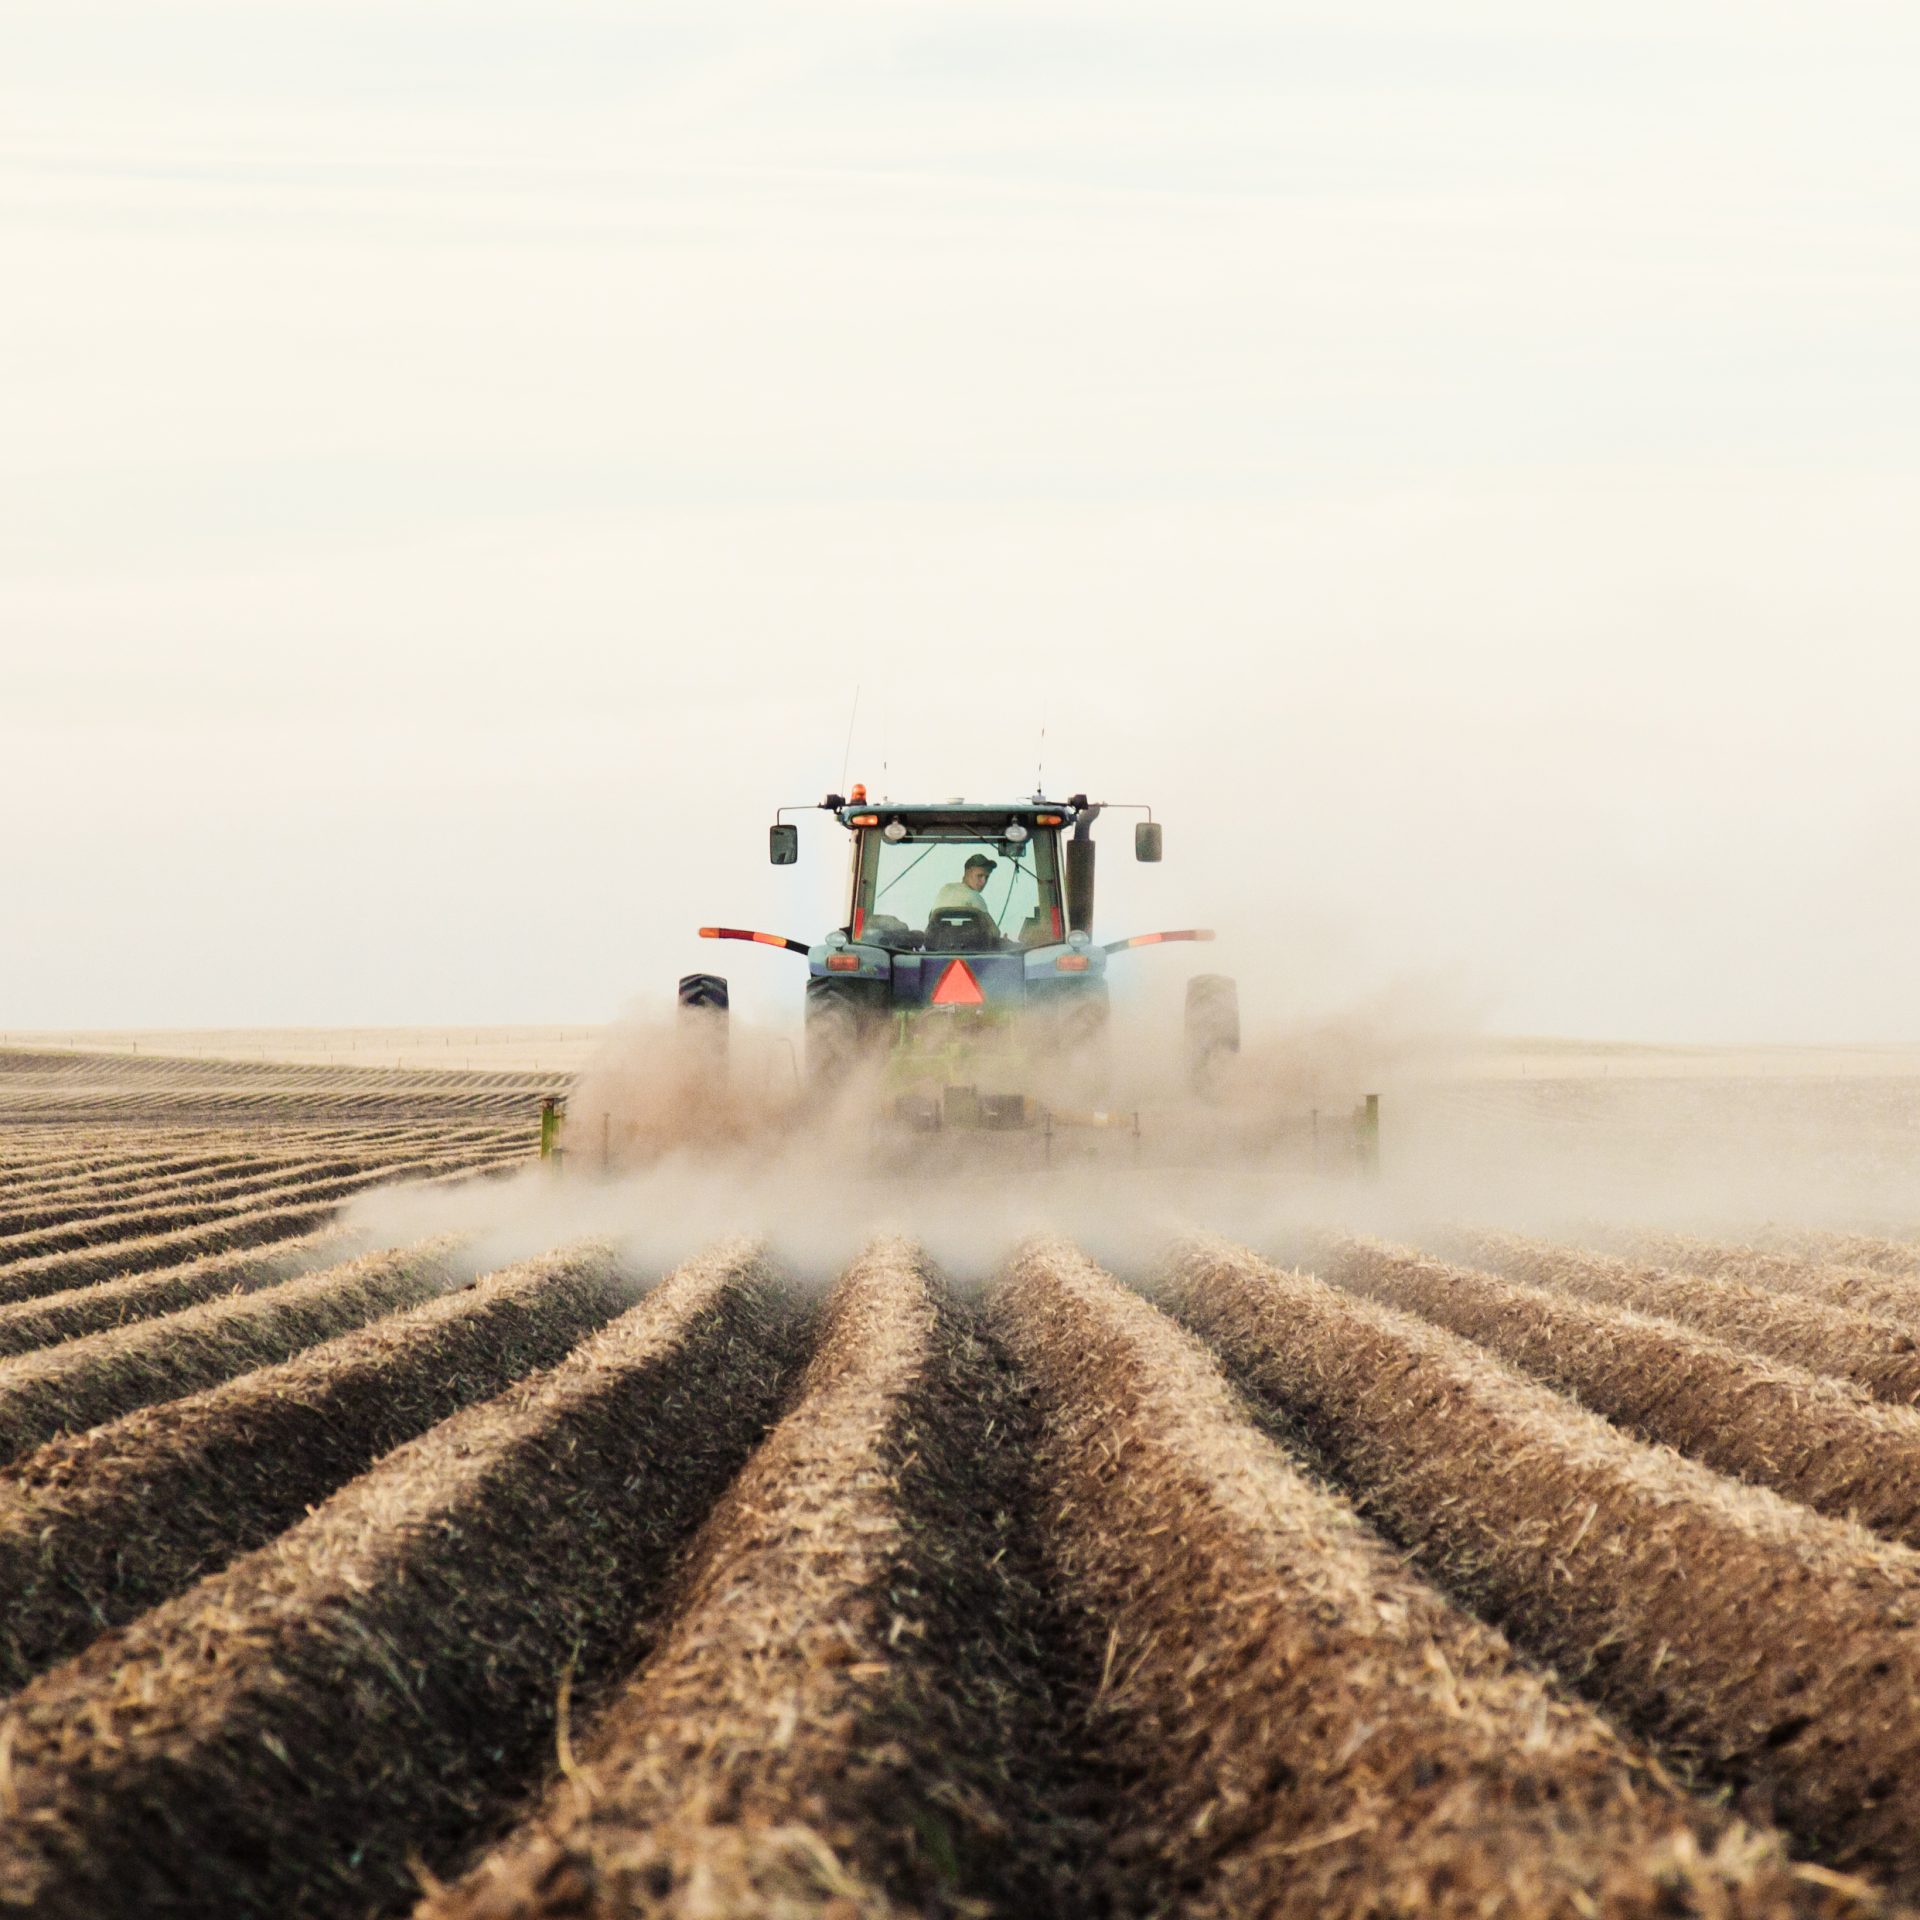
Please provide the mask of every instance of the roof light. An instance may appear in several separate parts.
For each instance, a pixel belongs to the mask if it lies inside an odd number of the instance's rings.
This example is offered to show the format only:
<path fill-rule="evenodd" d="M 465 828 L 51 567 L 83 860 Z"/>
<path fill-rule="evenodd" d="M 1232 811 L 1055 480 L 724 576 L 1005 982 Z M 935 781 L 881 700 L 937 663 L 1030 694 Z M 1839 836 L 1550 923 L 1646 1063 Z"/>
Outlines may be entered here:
<path fill-rule="evenodd" d="M 898 843 L 907 837 L 908 830 L 904 823 L 897 819 L 889 821 L 882 830 L 882 838 L 891 843 Z"/>
<path fill-rule="evenodd" d="M 1042 813 L 1035 816 L 1036 825 L 1046 827 L 1063 825 L 1063 816 L 1057 813 Z"/>
<path fill-rule="evenodd" d="M 871 827 L 879 824 L 879 816 L 875 814 L 861 814 L 850 817 L 850 824 L 859 827 Z"/>
<path fill-rule="evenodd" d="M 950 962 L 932 994 L 930 1004 L 940 1006 L 983 1005 L 985 997 L 975 975 L 962 959 Z"/>
<path fill-rule="evenodd" d="M 1030 837 L 1030 830 L 1021 821 L 1013 820 L 1005 828 L 1003 838 L 1014 846 L 1023 843 Z"/>
<path fill-rule="evenodd" d="M 861 804 L 867 802 L 867 790 L 864 783 L 857 783 L 852 788 L 848 797 L 850 804 Z"/>

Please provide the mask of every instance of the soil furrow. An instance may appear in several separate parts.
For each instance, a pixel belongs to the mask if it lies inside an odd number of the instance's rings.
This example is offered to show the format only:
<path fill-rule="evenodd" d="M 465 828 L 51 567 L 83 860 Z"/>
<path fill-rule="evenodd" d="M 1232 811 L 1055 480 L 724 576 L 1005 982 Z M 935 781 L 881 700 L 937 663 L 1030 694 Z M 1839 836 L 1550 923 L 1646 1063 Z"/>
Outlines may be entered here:
<path fill-rule="evenodd" d="M 978 1338 L 973 1318 L 903 1245 L 867 1253 L 835 1287 L 800 1396 L 704 1528 L 661 1644 L 591 1730 L 537 1815 L 462 1882 L 422 1905 L 432 1920 L 552 1920 L 587 1913 L 660 1916 L 828 1910 L 863 1915 L 1052 1914 L 1058 1909 L 1058 1837 L 1069 1825 L 1034 1768 L 1059 1714 L 1039 1650 L 1043 1605 L 1024 1572 L 1019 1414 L 1007 1369 Z"/>
<path fill-rule="evenodd" d="M 686 1266 L 557 1367 L 449 1420 L 388 1456 L 286 1535 L 97 1643 L 17 1694 L 0 1726 L 10 1813 L 0 1824 L 0 1901 L 57 1920 L 164 1915 L 295 1916 L 377 1912 L 407 1898 L 414 1865 L 443 1865 L 537 1773 L 568 1699 L 592 1701 L 609 1670 L 625 1663 L 678 1551 L 762 1434 L 793 1366 L 795 1314 L 747 1256 L 733 1251 Z"/>
<path fill-rule="evenodd" d="M 1502 1233 L 1445 1234 L 1438 1242 L 1445 1250 L 1485 1270 L 1589 1300 L 1628 1307 L 1695 1326 L 1738 1347 L 1856 1383 L 1878 1398 L 1900 1405 L 1920 1404 L 1920 1334 L 1896 1322 L 1739 1282 L 1686 1274 Z"/>
<path fill-rule="evenodd" d="M 227 1214 L 209 1224 L 16 1262 L 0 1270 L 0 1303 L 39 1298 L 92 1282 L 118 1279 L 182 1263 L 209 1253 L 260 1246 L 310 1232 L 335 1219 L 340 1203 L 330 1200 L 311 1204 Z M 522 1156 L 477 1157 L 408 1168 L 406 1179 L 390 1182 L 394 1188 L 435 1184 L 511 1165 Z M 446 1167 L 444 1175 L 433 1174 L 435 1164 Z"/>
<path fill-rule="evenodd" d="M 1814 1263 L 1871 1269 L 1884 1275 L 1920 1278 L 1920 1244 L 1882 1236 L 1811 1229 L 1773 1229 L 1762 1237 L 1776 1250 Z"/>
<path fill-rule="evenodd" d="M 1920 1321 L 1920 1276 L 1751 1247 L 1725 1246 L 1687 1236 L 1639 1232 L 1622 1236 L 1612 1251 L 1692 1275 L 1756 1285 L 1778 1293 L 1815 1299 L 1847 1310 L 1900 1320 L 1911 1328 Z"/>
<path fill-rule="evenodd" d="M 269 1195 L 284 1187 L 302 1188 L 328 1180 L 389 1172 L 419 1159 L 445 1157 L 444 1143 L 426 1142 L 415 1145 L 389 1144 L 378 1149 L 326 1155 L 298 1154 L 239 1174 L 209 1178 L 193 1176 L 115 1196 L 73 1195 L 0 1215 L 0 1248 L 17 1237 L 78 1229 L 87 1224 L 179 1209 L 226 1206 L 246 1196 Z"/>
<path fill-rule="evenodd" d="M 632 1302 L 636 1289 L 606 1248 L 589 1248 L 523 1263 L 334 1339 L 284 1362 L 36 1449 L 0 1478 L 0 1588 L 9 1598 L 0 1620 L 0 1688 L 17 1688 L 36 1672 L 297 1521 L 303 1512 L 395 1446 L 537 1369 L 557 1364 L 578 1342 Z"/>
<path fill-rule="evenodd" d="M 77 1433 L 155 1402 L 182 1397 L 261 1366 L 270 1365 L 385 1313 L 433 1298 L 459 1281 L 460 1244 L 451 1239 L 366 1256 L 257 1291 L 214 1301 L 0 1362 L 0 1461 L 10 1461 L 61 1433 Z"/>
<path fill-rule="evenodd" d="M 432 1154 L 422 1157 L 389 1158 L 321 1178 L 302 1178 L 260 1189 L 246 1196 L 243 1209 L 236 1209 L 230 1200 L 193 1194 L 166 1206 L 112 1212 L 0 1238 L 0 1285 L 12 1264 L 69 1249 L 105 1246 L 122 1239 L 137 1239 L 222 1219 L 239 1210 L 256 1211 L 266 1207 L 297 1207 L 339 1198 L 392 1180 L 450 1170 L 468 1162 Z"/>
<path fill-rule="evenodd" d="M 355 1249 L 349 1235 L 325 1228 L 319 1232 L 258 1247 L 221 1253 L 117 1281 L 102 1281 L 0 1307 L 0 1357 L 47 1348 L 66 1340 L 149 1319 L 225 1295 L 254 1291 L 343 1260 Z"/>
<path fill-rule="evenodd" d="M 1920 1884 L 1920 1555 L 1631 1437 L 1451 1333 L 1214 1242 L 1188 1250 L 1171 1282 L 1171 1299 L 1218 1347 L 1234 1372 L 1437 1577 L 1667 1751 L 1774 1817 L 1831 1867 L 1877 1875 L 1909 1899 Z"/>
<path fill-rule="evenodd" d="M 1668 1444 L 1724 1473 L 1786 1493 L 1825 1514 L 1854 1519 L 1892 1539 L 1920 1547 L 1920 1411 L 1879 1402 L 1850 1383 L 1750 1354 L 1675 1322 L 1580 1300 L 1374 1243 L 1347 1241 L 1331 1246 L 1321 1270 L 1345 1286 L 1449 1328 L 1649 1440 Z"/>
<path fill-rule="evenodd" d="M 1414 1577 L 1345 1503 L 1312 1481 L 1263 1434 L 1191 1337 L 1065 1246 L 1030 1249 L 995 1311 L 1014 1353 L 1033 1371 L 1051 1416 L 1042 1456 L 1054 1489 L 1049 1529 L 1061 1579 L 1108 1641 L 1094 1730 L 1131 1782 L 1113 1862 L 1124 1911 L 1183 1915 L 1536 1917 L 1673 1913 L 1770 1914 L 1866 1912 L 1865 1898 L 1798 1879 L 1779 1842 L 1685 1794 L 1587 1708 L 1560 1697 L 1500 1637 Z"/>

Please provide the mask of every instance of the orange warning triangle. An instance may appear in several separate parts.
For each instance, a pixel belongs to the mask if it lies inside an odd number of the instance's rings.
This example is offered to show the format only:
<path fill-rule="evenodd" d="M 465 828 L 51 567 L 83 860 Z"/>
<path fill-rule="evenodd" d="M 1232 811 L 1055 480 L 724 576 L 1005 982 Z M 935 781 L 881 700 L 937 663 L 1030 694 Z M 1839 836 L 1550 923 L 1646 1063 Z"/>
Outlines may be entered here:
<path fill-rule="evenodd" d="M 984 995 L 975 976 L 964 961 L 956 959 L 950 963 L 939 981 L 931 998 L 931 1004 L 944 1006 L 979 1005 L 984 1004 Z"/>

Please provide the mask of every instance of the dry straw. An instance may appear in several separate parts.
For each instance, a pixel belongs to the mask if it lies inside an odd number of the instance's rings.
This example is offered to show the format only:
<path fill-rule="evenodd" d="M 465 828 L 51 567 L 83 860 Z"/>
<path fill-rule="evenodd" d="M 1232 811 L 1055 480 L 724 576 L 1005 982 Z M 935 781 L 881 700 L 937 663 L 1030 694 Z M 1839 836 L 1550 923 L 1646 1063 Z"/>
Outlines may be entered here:
<path fill-rule="evenodd" d="M 983 1615 L 991 1616 L 1004 1545 L 979 1528 L 992 1486 L 974 1446 L 971 1350 L 959 1312 L 909 1248 L 888 1243 L 858 1260 L 832 1291 L 821 1341 L 794 1407 L 708 1522 L 661 1645 L 572 1755 L 538 1816 L 461 1884 L 425 1902 L 422 1920 L 531 1920 L 579 1913 L 924 1915 L 1043 1910 L 1029 1899 L 1002 1900 L 1019 1814 L 1009 1773 L 1007 1707 L 1018 1700 L 1002 1655 L 986 1673 L 967 1659 Z"/>
<path fill-rule="evenodd" d="M 118 1279 L 222 1251 L 255 1247 L 310 1232 L 330 1221 L 339 1209 L 333 1200 L 295 1206 L 227 1212 L 207 1224 L 22 1260 L 0 1267 L 0 1304 L 41 1297 L 93 1282 Z M 406 1178 L 423 1181 L 437 1172 L 456 1178 L 510 1164 L 509 1155 L 464 1152 L 453 1157 L 409 1167 Z"/>
<path fill-rule="evenodd" d="M 1726 1246 L 1690 1237 L 1635 1232 L 1620 1249 L 1629 1255 L 1693 1274 L 1757 1285 L 1785 1294 L 1802 1296 L 1856 1312 L 1873 1314 L 1903 1322 L 1911 1329 L 1920 1324 L 1920 1278 L 1913 1274 L 1746 1246 Z"/>
<path fill-rule="evenodd" d="M 1773 1228 L 1762 1236 L 1767 1245 L 1811 1263 L 1866 1268 L 1886 1275 L 1920 1277 L 1920 1243 L 1881 1236 L 1821 1230 Z"/>
<path fill-rule="evenodd" d="M 1095 1728 L 1116 1766 L 1138 1781 L 1118 1861 L 1157 1893 L 1146 1908 L 1189 1915 L 1562 1917 L 1671 1911 L 1728 1915 L 1863 1912 L 1855 1897 L 1800 1882 L 1777 1841 L 1684 1795 L 1591 1712 L 1561 1698 L 1494 1633 L 1413 1577 L 1343 1502 L 1313 1483 L 1258 1431 L 1205 1354 L 1170 1321 L 1066 1247 L 1033 1249 L 1016 1268 L 998 1316 L 1052 1414 L 1044 1461 L 1052 1479 L 1054 1545 L 1064 1580 L 1111 1634 Z"/>
<path fill-rule="evenodd" d="M 320 1345 L 294 1359 L 42 1447 L 0 1478 L 0 1586 L 9 1603 L 0 1616 L 0 1688 L 15 1688 L 54 1660 L 79 1650 L 104 1626 L 121 1623 L 274 1534 L 391 1448 L 540 1367 L 557 1364 L 576 1343 L 631 1301 L 633 1289 L 605 1248 L 588 1248 L 529 1261 Z"/>
<path fill-rule="evenodd" d="M 164 1205 L 129 1208 L 0 1238 L 0 1287 L 13 1266 L 65 1250 L 99 1248 L 121 1240 L 139 1239 L 205 1226 L 237 1212 L 300 1208 L 324 1201 L 333 1201 L 396 1178 L 417 1178 L 458 1170 L 471 1163 L 464 1157 L 387 1157 L 349 1173 L 314 1179 L 298 1179 L 247 1194 L 240 1209 L 228 1198 L 205 1197 L 194 1191 Z"/>
<path fill-rule="evenodd" d="M 1856 1520 L 1889 1537 L 1920 1547 L 1920 1411 L 1883 1404 L 1849 1383 L 1752 1355 L 1672 1321 L 1579 1300 L 1371 1242 L 1350 1240 L 1332 1246 L 1321 1271 L 1345 1285 L 1459 1333 L 1650 1440 L 1667 1443 L 1725 1473 L 1787 1493 L 1823 1513 Z"/>
<path fill-rule="evenodd" d="M 209 1219 L 219 1209 L 248 1198 L 283 1199 L 275 1190 L 288 1187 L 300 1191 L 326 1180 L 388 1177 L 422 1155 L 388 1151 L 319 1157 L 304 1155 L 276 1162 L 263 1169 L 195 1174 L 139 1186 L 131 1192 L 111 1195 L 83 1191 L 38 1202 L 0 1216 L 0 1253 L 18 1235 L 49 1241 L 56 1233 L 71 1236 L 71 1244 L 87 1244 L 102 1237 L 125 1237 L 128 1219 L 137 1233 L 165 1224 L 194 1224 L 188 1213 Z M 104 1236 L 93 1231 L 98 1225 L 118 1228 Z"/>
<path fill-rule="evenodd" d="M 66 1176 L 30 1181 L 8 1177 L 0 1187 L 6 1210 L 0 1212 L 0 1231 L 9 1234 L 85 1211 L 103 1211 L 149 1197 L 157 1202 L 198 1181 L 228 1181 L 245 1177 L 271 1179 L 275 1174 L 310 1157 L 304 1150 L 265 1154 L 188 1157 L 185 1161 L 159 1162 L 153 1171 L 136 1167 L 118 1175 L 104 1173 L 75 1178 Z"/>
<path fill-rule="evenodd" d="M 1920 1556 L 1632 1438 L 1452 1334 L 1214 1242 L 1181 1261 L 1173 1295 L 1254 1394 L 1290 1419 L 1375 1516 L 1456 1591 L 1650 1737 L 1697 1763 L 1704 1777 L 1772 1805 L 1782 1824 L 1833 1867 L 1881 1876 L 1906 1898 L 1920 1886 Z"/>
<path fill-rule="evenodd" d="M 131 1920 L 161 1912 L 262 1916 L 388 1908 L 405 1895 L 416 1862 L 442 1867 L 483 1821 L 496 1818 L 554 1748 L 556 1701 L 586 1702 L 624 1660 L 677 1551 L 764 1429 L 790 1366 L 795 1327 L 789 1310 L 737 1247 L 683 1268 L 557 1367 L 445 1422 L 388 1456 L 287 1534 L 102 1641 L 16 1694 L 0 1729 L 11 1818 L 0 1825 L 0 1904 L 56 1920 Z"/>
<path fill-rule="evenodd" d="M 1446 1234 L 1441 1242 L 1447 1250 L 1485 1269 L 1574 1296 L 1680 1320 L 1742 1348 L 1856 1383 L 1878 1398 L 1904 1406 L 1920 1402 L 1920 1336 L 1899 1323 L 1741 1282 L 1679 1272 L 1502 1233 L 1477 1232 Z"/>
<path fill-rule="evenodd" d="M 24 1353 L 122 1325 L 127 1325 L 225 1295 L 255 1291 L 336 1262 L 353 1250 L 347 1236 L 331 1229 L 310 1235 L 203 1257 L 171 1268 L 78 1287 L 60 1293 L 0 1306 L 0 1356 Z"/>
<path fill-rule="evenodd" d="M 459 1243 L 447 1238 L 396 1252 L 371 1254 L 255 1292 L 220 1298 L 184 1310 L 0 1361 L 0 1461 L 11 1461 L 59 1433 L 78 1432 L 157 1401 L 173 1399 L 291 1355 L 378 1316 L 431 1298 L 452 1284 Z"/>

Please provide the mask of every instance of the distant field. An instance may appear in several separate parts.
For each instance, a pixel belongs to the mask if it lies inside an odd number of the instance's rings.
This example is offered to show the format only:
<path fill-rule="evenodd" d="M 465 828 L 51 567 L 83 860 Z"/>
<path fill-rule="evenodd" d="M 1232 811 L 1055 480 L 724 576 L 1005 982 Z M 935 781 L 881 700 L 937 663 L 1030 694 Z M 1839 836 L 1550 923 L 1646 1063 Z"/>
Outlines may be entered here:
<path fill-rule="evenodd" d="M 65 1049 L 187 1058 L 321 1065 L 429 1068 L 485 1071 L 525 1070 L 569 1074 L 581 1068 L 606 1029 L 598 1026 L 518 1025 L 514 1026 L 468 1026 L 75 1030 L 0 1032 L 0 1047 Z"/>

